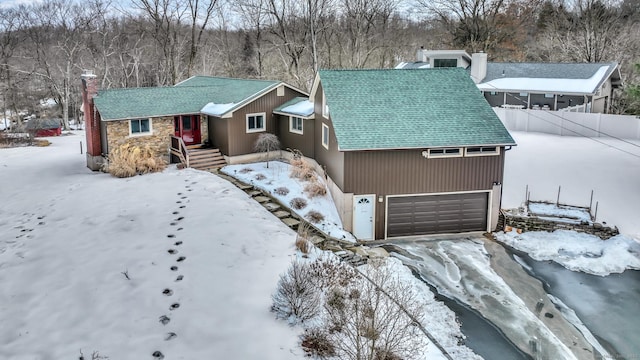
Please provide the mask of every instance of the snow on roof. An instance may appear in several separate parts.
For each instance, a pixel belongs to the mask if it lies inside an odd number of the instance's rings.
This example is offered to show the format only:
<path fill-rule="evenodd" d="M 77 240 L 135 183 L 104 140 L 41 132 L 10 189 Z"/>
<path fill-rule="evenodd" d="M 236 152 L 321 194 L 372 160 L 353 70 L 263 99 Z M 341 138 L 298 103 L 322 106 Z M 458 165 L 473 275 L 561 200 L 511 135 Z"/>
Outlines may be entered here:
<path fill-rule="evenodd" d="M 609 69 L 609 66 L 601 66 L 591 78 L 582 79 L 548 78 L 505 77 L 478 84 L 479 89 L 485 91 L 523 91 L 545 93 L 574 93 L 589 94 L 594 93 Z"/>
<path fill-rule="evenodd" d="M 280 110 L 282 112 L 306 117 L 312 115 L 314 112 L 314 103 L 308 100 L 303 100 L 296 103 L 285 107 Z"/>
<path fill-rule="evenodd" d="M 201 109 L 201 113 L 212 116 L 221 116 L 228 112 L 233 108 L 234 108 L 236 104 L 234 103 L 218 104 L 211 102 L 207 104 Z"/>

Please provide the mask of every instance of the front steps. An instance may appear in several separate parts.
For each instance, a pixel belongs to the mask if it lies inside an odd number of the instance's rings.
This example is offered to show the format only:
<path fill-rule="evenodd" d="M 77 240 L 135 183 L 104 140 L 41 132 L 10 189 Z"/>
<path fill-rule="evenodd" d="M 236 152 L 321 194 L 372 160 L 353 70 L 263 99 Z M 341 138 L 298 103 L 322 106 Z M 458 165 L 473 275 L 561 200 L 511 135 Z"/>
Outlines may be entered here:
<path fill-rule="evenodd" d="M 189 162 L 189 167 L 200 170 L 208 171 L 217 169 L 227 165 L 227 164 L 223 156 L 220 152 L 219 149 L 203 148 L 198 145 L 191 145 L 187 146 Z"/>

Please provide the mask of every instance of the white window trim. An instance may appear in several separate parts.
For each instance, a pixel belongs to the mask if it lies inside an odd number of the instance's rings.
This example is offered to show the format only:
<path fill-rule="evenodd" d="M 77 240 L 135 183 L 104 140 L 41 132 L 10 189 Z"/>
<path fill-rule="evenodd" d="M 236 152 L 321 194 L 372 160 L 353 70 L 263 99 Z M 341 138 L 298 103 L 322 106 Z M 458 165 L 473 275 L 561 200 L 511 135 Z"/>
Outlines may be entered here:
<path fill-rule="evenodd" d="M 488 156 L 495 156 L 500 155 L 500 147 L 496 146 L 480 146 L 476 147 L 470 147 L 473 148 L 478 148 L 482 149 L 489 148 L 494 148 L 494 150 L 492 151 L 469 152 L 469 148 L 465 148 L 465 152 L 464 156 L 467 157 Z"/>
<path fill-rule="evenodd" d="M 326 103 L 326 97 L 323 91 L 322 96 L 322 115 L 323 117 L 328 119 L 329 117 L 329 108 L 327 104 Z"/>
<path fill-rule="evenodd" d="M 464 153 L 464 152 L 463 148 L 433 148 L 422 152 L 422 155 L 427 158 L 431 159 L 432 158 L 448 158 L 463 157 Z M 459 151 L 456 153 L 451 153 L 447 154 L 447 153 L 440 154 L 436 153 L 432 153 L 433 150 L 454 150 L 456 149 Z"/>
<path fill-rule="evenodd" d="M 322 146 L 328 150 L 329 148 L 329 126 L 324 123 L 322 123 L 321 140 Z M 326 138 L 327 140 L 325 144 L 325 131 L 327 135 Z"/>
<path fill-rule="evenodd" d="M 294 133 L 302 135 L 304 132 L 304 119 L 300 117 L 292 116 L 290 116 L 289 119 L 289 131 L 292 133 Z M 300 121 L 301 129 L 299 130 L 296 128 L 294 128 L 294 119 L 299 119 Z"/>
<path fill-rule="evenodd" d="M 131 119 L 128 121 L 129 125 L 129 136 L 132 137 L 144 136 L 148 136 L 153 134 L 152 119 L 150 118 L 138 118 L 136 119 Z M 140 120 L 148 120 L 149 122 L 149 131 L 147 132 L 132 133 L 132 121 L 138 121 Z"/>
<path fill-rule="evenodd" d="M 246 125 L 246 132 L 249 133 L 265 132 L 266 130 L 266 114 L 267 113 L 264 112 L 260 113 L 254 113 L 246 114 L 246 121 L 245 119 Z M 250 129 L 249 126 L 249 118 L 252 117 L 256 117 L 258 116 L 262 116 L 263 120 L 262 124 L 262 128 Z"/>

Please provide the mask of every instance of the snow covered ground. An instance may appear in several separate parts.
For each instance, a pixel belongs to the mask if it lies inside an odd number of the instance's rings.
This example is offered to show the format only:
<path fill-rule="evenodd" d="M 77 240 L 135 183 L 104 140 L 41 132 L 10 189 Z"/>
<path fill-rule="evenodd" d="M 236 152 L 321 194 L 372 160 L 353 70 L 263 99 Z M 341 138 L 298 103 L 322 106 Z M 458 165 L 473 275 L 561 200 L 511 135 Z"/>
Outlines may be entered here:
<path fill-rule="evenodd" d="M 301 330 L 276 319 L 270 310 L 271 300 L 279 275 L 285 271 L 295 254 L 293 232 L 245 193 L 215 175 L 190 169 L 180 170 L 170 167 L 162 173 L 121 179 L 88 170 L 78 148 L 85 135 L 80 131 L 73 135 L 49 138 L 52 146 L 0 149 L 0 285 L 0 359 L 78 359 L 81 350 L 87 359 L 94 352 L 112 359 L 151 359 L 154 353 L 173 359 L 296 359 L 305 357 L 298 338 Z M 395 264 L 399 275 L 412 282 L 421 295 L 429 321 L 426 327 L 457 359 L 479 359 L 471 350 L 457 343 L 462 336 L 452 311 L 435 299 L 433 293 L 405 269 Z M 431 342 L 424 353 L 427 359 L 444 358 Z M 295 191 L 294 185 L 286 181 L 288 173 L 280 172 L 283 181 Z M 331 211 L 327 204 L 320 204 L 318 209 L 326 213 Z"/>
<path fill-rule="evenodd" d="M 324 216 L 324 220 L 319 223 L 315 224 L 318 228 L 332 237 L 349 241 L 355 242 L 353 235 L 342 228 L 342 223 L 330 194 L 309 198 L 304 191 L 304 186 L 309 182 L 301 182 L 294 178 L 290 177 L 292 167 L 288 164 L 280 161 L 270 161 L 269 163 L 261 162 L 249 164 L 231 165 L 225 166 L 221 171 L 242 181 L 259 188 L 268 193 L 282 203 L 288 206 L 294 198 L 304 198 L 307 202 L 307 206 L 299 210 L 292 209 L 302 218 L 311 211 L 318 211 Z M 317 182 L 326 186 L 326 182 L 321 177 L 316 174 Z M 278 193 L 277 188 L 283 188 L 289 191 L 286 194 L 282 193 Z"/>
<path fill-rule="evenodd" d="M 87 170 L 78 146 L 85 136 L 81 132 L 76 135 L 49 138 L 52 146 L 0 149 L 0 325 L 0 359 L 78 359 L 80 350 L 88 357 L 94 350 L 111 359 L 146 359 L 157 351 L 170 359 L 296 359 L 305 357 L 298 345 L 298 330 L 276 320 L 270 310 L 271 296 L 280 273 L 286 269 L 293 254 L 295 234 L 244 193 L 227 182 L 209 173 L 171 168 L 163 173 L 121 179 Z"/>
<path fill-rule="evenodd" d="M 502 207 L 507 208 L 515 208 L 521 205 L 525 199 L 525 191 L 528 184 L 532 200 L 541 200 L 556 201 L 558 186 L 561 186 L 560 202 L 572 205 L 589 206 L 591 190 L 594 190 L 594 204 L 599 201 L 598 208 L 597 221 L 617 226 L 623 234 L 640 239 L 640 209 L 640 148 L 618 140 L 603 138 L 592 139 L 580 137 L 560 136 L 536 133 L 510 132 L 518 144 L 506 153 L 506 158 Z M 640 145 L 638 140 L 634 144 Z"/>

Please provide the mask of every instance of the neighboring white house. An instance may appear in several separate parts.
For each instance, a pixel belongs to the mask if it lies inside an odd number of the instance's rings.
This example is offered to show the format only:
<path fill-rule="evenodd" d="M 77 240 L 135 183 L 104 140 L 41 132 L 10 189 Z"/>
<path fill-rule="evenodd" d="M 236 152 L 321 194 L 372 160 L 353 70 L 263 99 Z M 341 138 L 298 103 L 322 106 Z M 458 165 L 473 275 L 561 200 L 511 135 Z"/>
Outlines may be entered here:
<path fill-rule="evenodd" d="M 487 62 L 487 53 L 475 53 L 470 56 L 463 50 L 428 50 L 420 49 L 417 53 L 417 62 L 402 62 L 395 68 L 402 69 L 415 69 L 437 67 L 462 67 L 468 70 L 472 78 L 491 106 L 534 109 L 555 110 L 578 109 L 583 112 L 609 113 L 613 89 L 622 86 L 618 62 L 602 63 L 515 63 Z"/>

